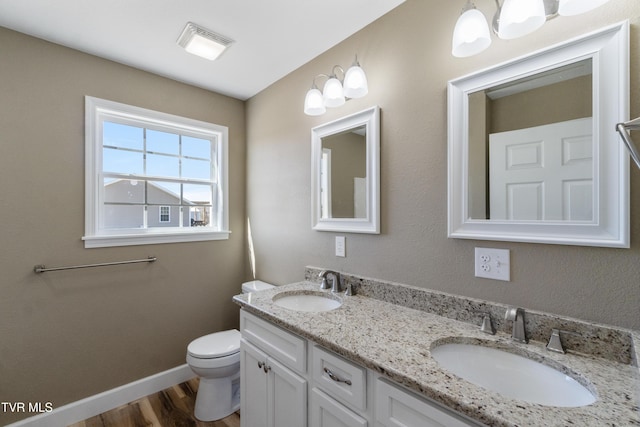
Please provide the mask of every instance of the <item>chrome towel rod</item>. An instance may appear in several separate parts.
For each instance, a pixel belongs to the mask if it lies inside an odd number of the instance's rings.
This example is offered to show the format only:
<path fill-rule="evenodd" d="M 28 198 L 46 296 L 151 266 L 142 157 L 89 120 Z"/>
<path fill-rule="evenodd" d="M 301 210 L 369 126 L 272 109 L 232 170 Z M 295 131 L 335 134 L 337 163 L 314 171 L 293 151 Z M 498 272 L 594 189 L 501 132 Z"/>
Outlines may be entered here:
<path fill-rule="evenodd" d="M 34 266 L 34 273 L 41 273 L 51 271 L 55 271 L 86 268 L 118 265 L 139 263 L 148 262 L 148 263 L 155 262 L 158 258 L 151 256 L 145 259 L 141 259 L 125 261 L 112 262 L 91 264 L 59 267 L 47 268 L 43 265 L 38 265 Z"/>
<path fill-rule="evenodd" d="M 629 131 L 640 130 L 640 118 L 636 118 L 636 119 L 626 122 L 616 124 L 616 129 L 622 138 L 622 139 L 632 158 L 638 167 L 640 169 L 640 153 L 629 133 Z"/>

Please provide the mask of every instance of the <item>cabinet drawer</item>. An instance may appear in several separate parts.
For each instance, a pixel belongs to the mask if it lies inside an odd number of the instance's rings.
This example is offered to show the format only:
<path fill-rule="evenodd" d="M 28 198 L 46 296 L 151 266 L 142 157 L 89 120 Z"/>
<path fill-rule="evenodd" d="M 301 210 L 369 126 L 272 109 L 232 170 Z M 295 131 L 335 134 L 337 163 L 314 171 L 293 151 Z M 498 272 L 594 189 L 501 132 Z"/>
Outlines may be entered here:
<path fill-rule="evenodd" d="M 313 358 L 312 377 L 315 385 L 319 388 L 335 399 L 343 403 L 349 404 L 358 410 L 364 411 L 366 407 L 366 369 L 351 362 L 318 346 L 313 346 Z"/>
<path fill-rule="evenodd" d="M 313 388 L 311 395 L 311 401 L 310 406 L 311 410 L 310 427 L 368 427 L 367 420 L 348 409 L 326 395 L 316 388 Z"/>
<path fill-rule="evenodd" d="M 444 408 L 439 405 L 391 383 L 379 378 L 376 382 L 376 396 L 375 415 L 378 425 L 386 427 L 428 427 L 432 426 L 463 427 L 478 426 L 480 425 L 467 418 Z"/>
<path fill-rule="evenodd" d="M 240 323 L 242 336 L 248 341 L 261 349 L 287 367 L 301 373 L 306 373 L 306 340 L 243 310 L 240 311 Z"/>

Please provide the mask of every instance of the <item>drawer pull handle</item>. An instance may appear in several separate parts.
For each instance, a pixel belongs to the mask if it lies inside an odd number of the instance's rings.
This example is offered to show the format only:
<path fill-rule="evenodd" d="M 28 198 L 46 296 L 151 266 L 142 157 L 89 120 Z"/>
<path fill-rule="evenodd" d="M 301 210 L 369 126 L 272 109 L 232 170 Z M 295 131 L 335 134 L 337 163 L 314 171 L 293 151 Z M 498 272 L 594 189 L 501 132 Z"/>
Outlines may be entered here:
<path fill-rule="evenodd" d="M 339 383 L 342 382 L 346 384 L 347 385 L 351 386 L 352 384 L 351 380 L 344 380 L 335 375 L 332 371 L 325 367 L 324 370 L 324 371 L 329 377 L 332 380 Z"/>
<path fill-rule="evenodd" d="M 258 367 L 258 368 L 263 369 L 263 368 L 265 364 L 264 362 L 260 361 L 257 363 Z"/>
<path fill-rule="evenodd" d="M 267 363 L 260 361 L 258 363 L 258 368 L 260 368 L 266 373 L 268 373 L 271 369 L 271 367 L 265 364 Z"/>

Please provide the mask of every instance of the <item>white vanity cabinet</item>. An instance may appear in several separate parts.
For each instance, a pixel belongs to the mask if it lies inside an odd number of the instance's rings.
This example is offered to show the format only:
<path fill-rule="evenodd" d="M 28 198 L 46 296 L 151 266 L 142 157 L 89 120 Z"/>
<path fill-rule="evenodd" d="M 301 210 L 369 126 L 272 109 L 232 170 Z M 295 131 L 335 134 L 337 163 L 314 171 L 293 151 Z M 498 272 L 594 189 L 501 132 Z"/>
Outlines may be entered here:
<path fill-rule="evenodd" d="M 241 310 L 241 427 L 467 427 L 480 425 L 409 390 L 397 385 L 375 372 L 352 362 L 254 315 Z"/>
<path fill-rule="evenodd" d="M 306 341 L 254 316 L 243 313 L 241 317 L 241 327 L 243 336 L 240 347 L 241 363 L 241 427 L 305 427 L 307 423 L 307 381 L 305 377 L 306 371 Z"/>

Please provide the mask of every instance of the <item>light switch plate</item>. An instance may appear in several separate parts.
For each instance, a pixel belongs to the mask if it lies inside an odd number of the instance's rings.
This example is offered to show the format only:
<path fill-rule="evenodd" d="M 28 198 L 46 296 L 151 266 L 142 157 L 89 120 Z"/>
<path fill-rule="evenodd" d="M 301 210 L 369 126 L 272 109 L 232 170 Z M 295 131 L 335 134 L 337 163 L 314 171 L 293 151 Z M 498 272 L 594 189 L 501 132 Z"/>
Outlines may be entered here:
<path fill-rule="evenodd" d="M 492 279 L 506 281 L 510 281 L 510 251 L 506 249 L 480 248 L 475 248 L 475 276 Z"/>
<path fill-rule="evenodd" d="M 336 236 L 335 239 L 335 256 L 340 257 L 346 257 L 346 240 L 345 236 Z"/>

